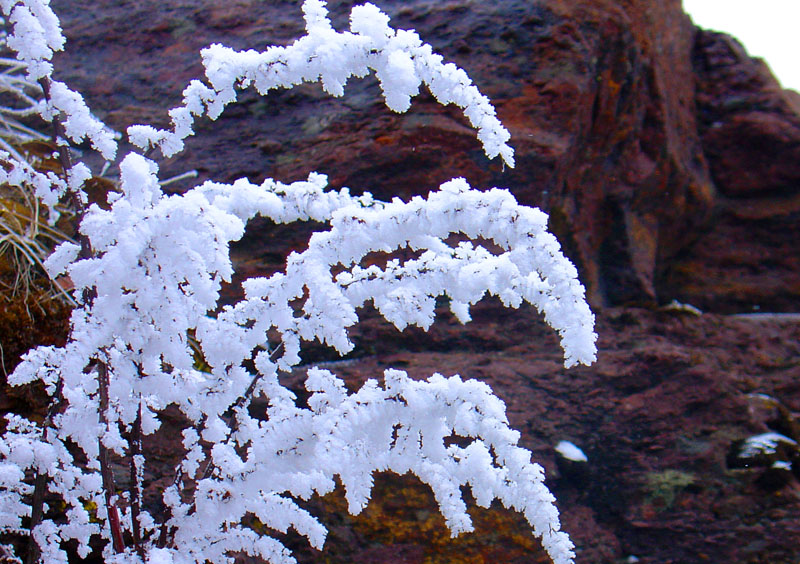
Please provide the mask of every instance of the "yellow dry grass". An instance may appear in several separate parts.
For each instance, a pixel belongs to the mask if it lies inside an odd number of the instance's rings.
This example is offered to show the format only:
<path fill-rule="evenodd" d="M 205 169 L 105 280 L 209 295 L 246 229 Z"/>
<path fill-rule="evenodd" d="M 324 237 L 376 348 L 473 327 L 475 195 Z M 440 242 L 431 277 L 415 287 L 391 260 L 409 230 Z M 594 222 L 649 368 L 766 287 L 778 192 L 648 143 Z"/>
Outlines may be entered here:
<path fill-rule="evenodd" d="M 50 210 L 42 206 L 34 194 L 32 185 L 13 186 L 4 183 L 0 188 L 0 302 L 19 300 L 28 305 L 41 305 L 42 301 L 56 299 L 72 304 L 73 300 L 64 284 L 50 280 L 42 263 L 58 244 L 70 239 L 67 233 L 52 220 L 65 213 L 65 209 Z M 26 162 L 38 170 L 64 174 L 57 159 L 53 157 L 55 146 L 48 141 L 48 136 L 29 124 L 35 123 L 36 106 L 42 95 L 40 86 L 26 78 L 24 65 L 14 59 L 0 56 L 0 151 L 7 153 L 10 159 Z M 48 124 L 41 122 L 40 128 L 44 130 Z"/>

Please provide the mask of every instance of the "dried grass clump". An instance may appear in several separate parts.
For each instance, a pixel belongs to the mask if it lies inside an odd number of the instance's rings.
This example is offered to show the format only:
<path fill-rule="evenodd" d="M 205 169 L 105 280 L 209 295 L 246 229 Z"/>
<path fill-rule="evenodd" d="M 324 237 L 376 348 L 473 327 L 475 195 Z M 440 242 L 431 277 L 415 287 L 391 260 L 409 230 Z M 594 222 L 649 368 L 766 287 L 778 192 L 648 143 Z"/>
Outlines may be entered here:
<path fill-rule="evenodd" d="M 74 303 L 65 281 L 51 281 L 42 264 L 57 244 L 71 239 L 67 232 L 70 214 L 67 209 L 49 210 L 42 206 L 34 195 L 30 186 L 13 186 L 0 184 L 0 297 L 6 300 L 22 299 L 27 303 L 38 303 L 43 300 L 57 298 L 70 304 Z M 50 150 L 49 143 L 29 142 L 17 147 L 27 161 L 39 170 L 56 165 L 58 160 L 40 155 L 43 150 Z M 54 210 L 61 218 L 57 223 L 52 221 Z"/>
<path fill-rule="evenodd" d="M 34 195 L 32 186 L 11 186 L 3 183 L 0 187 L 0 304 L 22 299 L 26 306 L 36 305 L 41 309 L 42 302 L 57 299 L 68 305 L 74 304 L 66 283 L 51 280 L 44 269 L 43 262 L 57 244 L 71 239 L 68 234 L 70 213 L 66 208 L 48 209 L 42 206 Z M 0 32 L 0 150 L 7 152 L 12 158 L 27 162 L 41 172 L 51 171 L 60 175 L 65 172 L 54 155 L 56 148 L 47 135 L 35 127 L 43 129 L 48 125 L 38 119 L 37 107 L 43 95 L 40 85 L 27 79 L 24 64 L 12 58 L 2 55 L 6 53 L 4 32 Z M 58 223 L 54 219 L 61 217 Z"/>

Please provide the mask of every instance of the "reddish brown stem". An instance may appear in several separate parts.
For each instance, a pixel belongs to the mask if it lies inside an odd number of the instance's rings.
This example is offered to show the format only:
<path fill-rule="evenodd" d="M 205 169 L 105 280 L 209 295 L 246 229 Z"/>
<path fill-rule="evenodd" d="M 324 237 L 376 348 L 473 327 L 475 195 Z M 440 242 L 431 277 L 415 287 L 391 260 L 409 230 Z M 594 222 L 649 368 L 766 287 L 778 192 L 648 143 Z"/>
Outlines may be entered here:
<path fill-rule="evenodd" d="M 39 547 L 33 537 L 33 531 L 36 526 L 41 523 L 43 516 L 44 496 L 47 485 L 47 475 L 42 473 L 37 473 L 35 480 L 33 499 L 32 503 L 31 526 L 30 524 L 31 535 L 28 546 L 28 551 L 25 559 L 26 564 L 38 564 L 41 554 Z"/>
<path fill-rule="evenodd" d="M 137 458 L 142 454 L 142 430 L 141 426 L 142 418 L 142 406 L 140 401 L 139 407 L 131 434 L 130 479 L 131 484 L 130 491 L 133 544 L 138 555 L 144 560 L 145 556 L 145 552 L 141 540 L 141 533 L 139 519 L 141 507 L 141 469 L 137 464 Z"/>
<path fill-rule="evenodd" d="M 108 519 L 114 551 L 118 553 L 125 551 L 119 514 L 115 501 L 115 488 L 113 472 L 110 465 L 108 449 L 103 445 L 102 436 L 99 440 L 99 460 L 101 468 L 101 475 L 105 494 Z M 108 421 L 107 412 L 109 405 L 109 382 L 107 366 L 103 361 L 96 361 L 95 366 L 98 377 L 100 400 L 100 420 L 104 429 L 108 429 Z"/>
<path fill-rule="evenodd" d="M 44 514 L 44 501 L 48 480 L 47 474 L 37 471 L 34 483 L 34 489 L 31 509 L 30 536 L 27 555 L 25 560 L 26 564 L 36 564 L 39 560 L 41 555 L 39 547 L 33 537 L 33 530 L 42 522 Z M 58 385 L 51 404 L 48 409 L 47 415 L 43 424 L 43 436 L 46 436 L 47 430 L 53 426 L 53 419 L 56 414 L 60 412 L 64 404 L 63 391 L 63 382 L 59 381 Z"/>

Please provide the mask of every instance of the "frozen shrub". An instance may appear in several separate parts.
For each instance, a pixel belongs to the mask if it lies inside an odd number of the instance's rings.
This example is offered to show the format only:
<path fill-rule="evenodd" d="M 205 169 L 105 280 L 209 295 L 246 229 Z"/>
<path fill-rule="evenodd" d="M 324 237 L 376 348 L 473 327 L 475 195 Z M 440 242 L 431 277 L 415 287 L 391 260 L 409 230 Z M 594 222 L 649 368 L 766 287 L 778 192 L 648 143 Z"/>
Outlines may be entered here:
<path fill-rule="evenodd" d="M 51 276 L 69 275 L 78 305 L 72 314 L 70 338 L 64 347 L 41 347 L 29 352 L 8 380 L 15 385 L 41 381 L 54 406 L 43 423 L 11 415 L 0 443 L 0 528 L 17 531 L 30 516 L 34 559 L 66 563 L 62 542 L 75 538 L 81 557 L 90 553 L 89 539 L 102 536 L 106 562 L 223 563 L 242 552 L 274 563 L 295 561 L 282 543 L 247 526 L 254 517 L 269 529 L 282 532 L 291 527 L 321 550 L 327 530 L 295 501 L 332 491 L 338 478 L 344 485 L 350 512 L 357 513 L 368 503 L 374 471 L 412 472 L 430 486 L 453 535 L 472 529 L 460 489 L 467 484 L 482 507 L 495 499 L 523 513 L 555 563 L 572 562 L 572 543 L 560 527 L 553 497 L 543 484 L 543 471 L 518 444 L 519 433 L 508 427 L 504 405 L 484 383 L 436 374 L 419 382 L 394 369 L 351 394 L 333 373 L 312 367 L 307 373 L 308 407 L 301 407 L 277 376 L 300 362 L 301 342 L 319 340 L 343 354 L 353 349 L 346 330 L 357 322 L 357 308 L 370 301 L 396 327 L 432 325 L 436 296 L 447 296 L 458 320 L 469 322 L 469 308 L 488 292 L 510 307 L 532 302 L 560 335 L 567 366 L 594 361 L 593 319 L 573 265 L 562 255 L 541 211 L 521 206 L 506 190 L 475 191 L 460 177 L 445 183 L 427 197 L 381 202 L 343 190 L 326 192 L 326 178 L 318 173 L 288 185 L 269 179 L 257 186 L 242 178 L 230 184 L 207 181 L 178 196 L 162 193 L 156 163 L 135 152 L 121 158 L 119 191 L 110 195 L 108 209 L 88 205 L 81 186 L 93 174 L 84 163 L 68 164 L 64 178 L 36 172 L 7 154 L 0 181 L 30 184 L 46 206 L 68 197 L 82 206 L 79 243 L 63 243 L 45 262 Z M 318 80 L 329 94 L 342 96 L 348 78 L 375 72 L 389 108 L 404 112 L 423 83 L 441 103 L 462 107 L 488 154 L 514 166 L 508 133 L 464 71 L 444 61 L 412 31 L 391 29 L 388 17 L 370 3 L 352 9 L 350 31 L 335 32 L 321 0 L 305 0 L 306 34 L 289 46 L 239 52 L 215 44 L 201 51 L 207 82 L 193 81 L 185 88 L 183 106 L 170 110 L 171 130 L 137 124 L 128 130 L 129 139 L 143 149 L 156 147 L 165 155 L 177 154 L 200 116 L 218 117 L 241 88 L 253 86 L 261 93 Z M 67 142 L 87 141 L 108 160 L 116 158 L 115 136 L 91 114 L 80 95 L 50 78 L 52 53 L 64 46 L 58 20 L 45 0 L 1 0 L 2 8 L 14 28 L 7 41 L 46 95 L 39 113 L 56 124 L 63 161 L 69 161 Z M 228 245 L 242 236 L 247 222 L 257 215 L 282 223 L 313 219 L 329 226 L 311 237 L 307 250 L 289 255 L 284 272 L 246 280 L 241 302 L 219 308 L 219 287 L 233 275 Z M 174 405 L 192 422 L 176 447 L 184 453 L 173 485 L 164 491 L 161 518 L 142 505 L 142 475 L 148 459 L 140 440 L 160 428 L 159 411 Z M 363 256 L 409 247 L 417 252 L 413 259 L 362 268 Z M 117 491 L 108 459 L 112 455 L 129 461 L 133 478 L 130 492 Z M 65 518 L 42 517 L 44 490 L 65 502 Z M 444 243 L 454 233 L 492 242 L 503 251 L 492 253 L 476 242 Z M 252 418 L 248 406 L 256 395 L 268 398 L 267 412 Z M 454 435 L 471 439 L 462 447 L 445 440 Z"/>

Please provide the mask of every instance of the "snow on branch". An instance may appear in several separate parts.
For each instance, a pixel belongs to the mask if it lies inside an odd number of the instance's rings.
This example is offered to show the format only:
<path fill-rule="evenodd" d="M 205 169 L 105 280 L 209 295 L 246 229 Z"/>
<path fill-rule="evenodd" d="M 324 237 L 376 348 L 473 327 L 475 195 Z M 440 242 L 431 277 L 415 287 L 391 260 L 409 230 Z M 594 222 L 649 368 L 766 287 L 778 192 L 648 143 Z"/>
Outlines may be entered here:
<path fill-rule="evenodd" d="M 305 386 L 311 393 L 308 410 L 286 405 L 271 408 L 267 422 L 248 421 L 247 441 L 219 443 L 213 449 L 215 473 L 197 483 L 202 510 L 192 513 L 188 504 L 177 503 L 173 513 L 181 516 L 182 526 L 191 537 L 188 562 L 225 561 L 226 537 L 251 534 L 241 523 L 248 512 L 271 529 L 284 531 L 290 526 L 309 539 L 312 545 L 321 549 L 327 531 L 311 516 L 290 501 L 286 494 L 302 499 L 332 491 L 338 475 L 345 489 L 350 512 L 357 515 L 368 503 L 374 471 L 411 472 L 430 486 L 453 535 L 474 530 L 460 488 L 469 485 L 479 506 L 488 507 L 494 499 L 523 513 L 555 562 L 571 562 L 573 544 L 560 529 L 553 497 L 543 484 L 544 472 L 539 465 L 531 463 L 529 452 L 516 446 L 520 433 L 509 428 L 503 404 L 484 383 L 436 374 L 424 382 L 411 380 L 402 371 L 386 370 L 382 387 L 374 380 L 367 381 L 357 393 L 347 394 L 342 381 L 326 370 L 310 369 Z M 274 542 L 249 552 L 267 560 L 277 552 Z M 471 440 L 467 446 L 448 445 L 445 441 L 455 436 Z M 226 528 L 222 529 L 208 515 L 225 515 Z M 246 448 L 247 456 L 236 454 Z"/>
<path fill-rule="evenodd" d="M 400 331 L 412 324 L 427 329 L 434 320 L 436 297 L 446 296 L 457 319 L 468 323 L 470 306 L 489 293 L 511 307 L 532 303 L 560 336 L 566 366 L 592 363 L 596 355 L 594 321 L 575 269 L 546 228 L 547 215 L 519 204 L 507 190 L 476 191 L 457 177 L 427 196 L 386 202 L 326 189 L 327 177 L 317 173 L 289 185 L 270 179 L 256 185 L 243 178 L 230 184 L 207 181 L 177 196 L 163 193 L 156 163 L 134 152 L 121 159 L 119 191 L 108 193 L 108 207 L 87 206 L 80 187 L 91 171 L 79 162 L 63 178 L 39 173 L 1 153 L 0 181 L 32 183 L 48 205 L 72 192 L 82 204 L 79 244 L 63 243 L 44 264 L 52 277 L 68 274 L 79 306 L 73 312 L 67 344 L 30 350 L 7 380 L 12 386 L 41 381 L 52 401 L 51 410 L 43 423 L 12 415 L 0 440 L 0 531 L 15 531 L 30 518 L 32 547 L 47 562 L 66 562 L 65 543 L 76 539 L 81 558 L 90 554 L 90 538 L 104 538 L 106 562 L 167 564 L 232 562 L 242 552 L 274 563 L 295 561 L 281 542 L 252 528 L 253 517 L 272 531 L 294 530 L 321 549 L 327 530 L 296 501 L 331 491 L 337 478 L 344 484 L 350 511 L 359 512 L 369 500 L 374 471 L 412 472 L 430 486 L 453 535 L 472 529 L 460 489 L 467 485 L 482 507 L 496 500 L 523 513 L 555 563 L 568 564 L 575 557 L 540 468 L 518 444 L 519 434 L 508 427 L 504 405 L 484 383 L 436 374 L 420 383 L 395 370 L 385 371 L 383 386 L 372 380 L 352 394 L 332 373 L 310 367 L 305 386 L 312 395 L 304 407 L 278 377 L 301 364 L 302 343 L 318 339 L 343 354 L 353 349 L 347 332 L 358 320 L 357 309 L 369 302 Z M 185 106 L 172 110 L 173 132 L 135 125 L 128 133 L 139 146 L 158 145 L 166 156 L 181 150 L 196 115 L 215 117 L 236 98 L 236 89 L 253 83 L 260 92 L 318 79 L 332 95 L 341 95 L 347 79 L 375 70 L 389 108 L 404 112 L 423 81 L 442 103 L 457 103 L 473 123 L 488 155 L 513 163 L 507 135 L 490 105 L 461 70 L 434 55 L 413 31 L 392 31 L 385 15 L 369 4 L 352 9 L 350 33 L 333 31 L 322 1 L 306 0 L 303 5 L 307 34 L 289 47 L 271 47 L 262 53 L 213 46 L 202 52 L 211 88 L 194 80 L 185 91 Z M 76 93 L 49 79 L 51 55 L 64 41 L 47 0 L 0 0 L 14 27 L 14 47 L 50 96 L 42 113 L 74 141 L 88 138 L 105 157 L 114 158 L 115 144 Z M 220 290 L 234 275 L 229 245 L 243 236 L 247 223 L 258 215 L 278 223 L 313 220 L 328 226 L 311 237 L 307 250 L 290 254 L 284 272 L 243 281 L 244 299 L 221 307 Z M 175 451 L 184 454 L 158 508 L 142 505 L 142 477 L 149 460 L 140 440 L 160 428 L 163 409 L 174 406 L 189 420 Z M 109 456 L 129 461 L 133 483 L 126 494 L 115 489 Z M 41 515 L 45 490 L 65 503 L 66 518 Z M 414 257 L 365 267 L 370 255 L 411 249 Z M 268 400 L 266 413 L 251 413 L 253 398 Z M 469 443 L 449 444 L 454 436 Z"/>
<path fill-rule="evenodd" d="M 65 42 L 58 18 L 49 5 L 49 0 L 0 0 L 0 8 L 13 27 L 11 32 L 4 39 L 5 45 L 16 52 L 16 57 L 25 68 L 27 82 L 41 84 L 46 97 L 36 105 L 36 111 L 47 121 L 59 120 L 60 128 L 59 134 L 66 137 L 55 139 L 59 145 L 66 145 L 69 139 L 76 144 L 86 140 L 107 160 L 112 160 L 116 157 L 117 145 L 113 131 L 92 115 L 82 96 L 62 83 L 51 78 L 53 70 L 51 59 L 55 52 L 62 50 Z M 65 193 L 67 186 L 84 202 L 86 197 L 80 186 L 92 175 L 84 163 L 78 163 L 73 167 L 66 167 L 67 183 L 53 175 L 35 174 L 30 166 L 18 160 L 0 155 L 0 159 L 14 162 L 12 166 L 14 170 L 8 181 L 13 185 L 23 182 L 33 185 L 37 194 L 45 204 L 51 207 Z"/>
<path fill-rule="evenodd" d="M 0 0 L 0 6 L 4 14 L 13 26 L 13 30 L 6 38 L 7 45 L 16 52 L 18 60 L 25 63 L 29 79 L 35 81 L 51 75 L 53 68 L 50 60 L 55 52 L 62 50 L 65 42 L 60 26 L 59 20 L 50 7 L 48 0 Z"/>
<path fill-rule="evenodd" d="M 189 553 L 218 562 L 223 553 L 246 549 L 216 537 L 243 540 L 253 534 L 238 522 L 249 512 L 271 527 L 278 507 L 287 507 L 286 521 L 316 544 L 324 537 L 315 521 L 281 496 L 285 491 L 256 492 L 248 484 L 265 483 L 259 476 L 270 475 L 270 484 L 287 484 L 288 492 L 299 497 L 329 491 L 337 474 L 347 486 L 351 509 L 360 508 L 368 498 L 373 470 L 412 471 L 432 486 L 453 533 L 470 530 L 458 487 L 469 483 L 479 500 L 496 498 L 524 512 L 555 558 L 569 552 L 539 470 L 524 465 L 508 478 L 511 467 L 501 454 L 499 470 L 491 464 L 486 445 L 463 452 L 448 450 L 449 461 L 430 462 L 426 446 L 414 464 L 411 450 L 398 459 L 394 450 L 370 452 L 370 440 L 381 441 L 399 425 L 441 425 L 455 416 L 434 416 L 439 396 L 452 386 L 442 409 L 478 396 L 495 410 L 485 424 L 448 427 L 446 432 L 486 438 L 504 418 L 499 400 L 486 398 L 487 386 L 436 377 L 427 384 L 437 391 L 411 419 L 396 415 L 398 390 L 417 386 L 389 372 L 385 398 L 370 384 L 348 399 L 342 383 L 314 371 L 307 385 L 326 392 L 312 397 L 313 412 L 295 407 L 292 393 L 278 384 L 277 371 L 300 363 L 301 340 L 320 339 L 344 353 L 352 348 L 345 330 L 357 321 L 356 309 L 370 299 L 400 330 L 409 324 L 431 326 L 435 295 L 449 294 L 455 314 L 467 322 L 469 306 L 489 291 L 516 308 L 524 299 L 536 305 L 561 335 L 567 364 L 594 361 L 593 319 L 572 265 L 562 256 L 541 212 L 518 205 L 506 190 L 474 191 L 461 179 L 452 180 L 425 200 L 374 202 L 369 195 L 353 197 L 347 191 L 325 192 L 325 178 L 319 174 L 287 186 L 268 179 L 258 187 L 242 179 L 228 186 L 208 181 L 183 195 L 162 195 L 153 162 L 131 154 L 122 163 L 122 191 L 107 210 L 91 207 L 81 225 L 97 256 L 63 266 L 79 290 L 91 288 L 96 292 L 92 310 L 75 312 L 71 340 L 64 349 L 42 348 L 30 353 L 11 378 L 14 384 L 40 378 L 52 387 L 57 373 L 73 398 L 60 416 L 62 437 L 80 446 L 89 457 L 97 456 L 97 437 L 123 455 L 129 447 L 120 433 L 84 423 L 98 418 L 92 397 L 96 384 L 79 359 L 102 358 L 112 373 L 112 392 L 118 401 L 106 416 L 122 428 L 130 428 L 142 404 L 146 430 L 158 428 L 158 411 L 173 403 L 199 424 L 199 433 L 188 437 L 185 448 L 200 457 L 199 438 L 216 445 L 211 450 L 216 476 L 200 482 L 193 502 L 198 511 L 173 506 L 177 545 L 186 550 L 185 533 L 202 547 Z M 220 286 L 233 273 L 227 245 L 242 236 L 246 221 L 258 214 L 282 222 L 310 219 L 331 221 L 331 230 L 315 234 L 305 252 L 290 256 L 285 273 L 245 281 L 246 299 L 215 314 Z M 258 390 L 274 404 L 266 423 L 255 421 L 241 408 L 233 421 L 225 418 L 254 380 L 242 365 L 257 352 Z M 407 247 L 425 250 L 417 260 L 363 268 L 357 265 L 367 253 Z M 376 407 L 368 425 L 360 418 L 359 428 L 375 437 L 342 438 L 353 408 L 369 404 Z M 498 256 L 465 242 L 453 248 L 442 242 L 451 232 L 490 239 L 507 251 Z M 277 466 L 288 462 L 274 453 L 302 443 L 309 462 L 292 459 L 291 468 L 304 468 L 305 478 L 291 472 L 283 481 Z M 275 329 L 282 335 L 283 355 L 275 363 L 262 352 L 269 331 Z M 210 372 L 194 370 L 194 353 L 186 334 L 193 327 Z M 277 554 L 274 541 L 259 541 L 253 555 Z M 306 294 L 302 317 L 295 315 L 290 303 Z M 332 389 L 347 410 L 321 409 L 333 402 Z M 340 467 L 327 461 L 331 451 L 348 466 Z M 222 498 L 225 502 L 224 523 L 208 516 L 221 513 Z M 248 457 L 242 461 L 236 451 L 251 444 Z M 512 449 L 517 463 L 530 457 Z M 341 455 L 347 444 L 358 445 L 349 455 Z M 325 453 L 308 445 L 327 444 Z M 497 454 L 507 447 L 490 443 Z M 334 277 L 334 265 L 347 267 Z M 190 475 L 197 464 L 184 467 Z"/>
<path fill-rule="evenodd" d="M 173 129 L 169 131 L 142 125 L 128 127 L 130 141 L 144 150 L 157 145 L 166 157 L 183 150 L 183 140 L 194 133 L 192 128 L 195 117 L 207 113 L 212 120 L 220 116 L 225 106 L 237 100 L 236 89 L 253 85 L 262 96 L 277 88 L 290 88 L 301 83 L 320 81 L 324 90 L 334 96 L 342 96 L 349 77 L 365 77 L 372 69 L 378 79 L 388 107 L 397 112 L 406 112 L 410 106 L 410 99 L 418 93 L 420 84 L 424 83 L 443 106 L 452 103 L 460 107 L 475 129 L 488 157 L 500 156 L 508 166 L 514 167 L 513 150 L 507 143 L 511 136 L 500 122 L 488 98 L 482 95 L 463 70 L 450 63 L 443 63 L 443 56 L 433 53 L 431 46 L 422 42 L 414 30 L 394 30 L 388 24 L 390 18 L 370 3 L 353 7 L 350 18 L 351 32 L 337 32 L 332 28 L 323 0 L 307 0 L 303 6 L 307 34 L 288 47 L 272 46 L 261 52 L 254 50 L 238 51 L 216 44 L 202 50 L 202 60 L 210 87 L 197 80 L 191 82 L 184 91 L 183 106 L 170 110 Z"/>
<path fill-rule="evenodd" d="M 371 299 L 379 311 L 401 330 L 412 324 L 428 329 L 433 321 L 435 296 L 449 295 L 453 312 L 463 323 L 469 320 L 468 308 L 488 293 L 498 296 L 506 306 L 518 307 L 523 300 L 535 305 L 545 316 L 546 321 L 561 334 L 567 368 L 577 363 L 591 364 L 595 357 L 594 319 L 588 306 L 574 266 L 564 257 L 555 238 L 546 231 L 547 216 L 540 211 L 519 205 L 508 191 L 495 189 L 487 192 L 472 191 L 463 179 L 454 179 L 425 199 L 417 197 L 407 204 L 397 200 L 385 204 L 366 206 L 361 202 L 333 211 L 330 231 L 313 235 L 307 251 L 289 256 L 286 275 L 244 282 L 248 299 L 220 314 L 215 321 L 231 325 L 220 330 L 203 327 L 213 343 L 233 326 L 265 319 L 277 295 L 288 302 L 308 291 L 303 317 L 285 316 L 286 326 L 275 326 L 284 334 L 295 334 L 306 340 L 317 338 L 345 354 L 352 348 L 345 330 L 357 320 L 355 309 Z M 386 267 L 359 267 L 359 261 L 372 251 L 389 252 L 406 247 L 422 252 L 419 257 L 404 264 L 391 260 Z M 465 242 L 454 248 L 442 243 L 453 232 L 492 241 L 507 251 L 499 255 L 490 254 L 484 247 Z M 285 349 L 287 355 L 298 351 L 299 343 L 293 340 Z M 334 277 L 330 272 L 336 264 L 345 268 Z"/>

